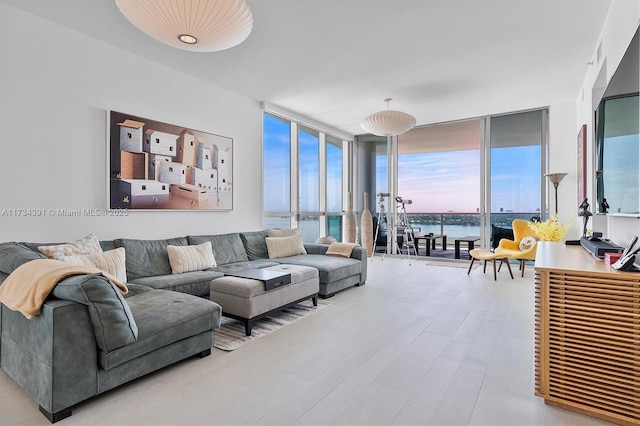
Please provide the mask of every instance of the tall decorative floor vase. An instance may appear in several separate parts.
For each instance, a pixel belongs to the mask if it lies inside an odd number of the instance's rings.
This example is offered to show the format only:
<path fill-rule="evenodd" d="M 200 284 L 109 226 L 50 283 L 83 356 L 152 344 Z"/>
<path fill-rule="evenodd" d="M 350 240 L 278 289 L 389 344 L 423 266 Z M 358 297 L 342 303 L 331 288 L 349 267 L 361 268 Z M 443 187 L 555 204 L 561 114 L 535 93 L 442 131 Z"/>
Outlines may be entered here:
<path fill-rule="evenodd" d="M 343 216 L 343 225 L 345 237 L 344 238 L 344 242 L 352 243 L 356 243 L 356 216 L 353 210 L 352 201 L 352 194 L 348 192 L 348 209 L 345 216 Z"/>
<path fill-rule="evenodd" d="M 364 191 L 364 207 L 361 216 L 361 244 L 367 251 L 368 258 L 369 257 L 373 256 L 374 241 L 373 240 L 373 222 L 371 213 L 368 207 L 368 193 Z"/>

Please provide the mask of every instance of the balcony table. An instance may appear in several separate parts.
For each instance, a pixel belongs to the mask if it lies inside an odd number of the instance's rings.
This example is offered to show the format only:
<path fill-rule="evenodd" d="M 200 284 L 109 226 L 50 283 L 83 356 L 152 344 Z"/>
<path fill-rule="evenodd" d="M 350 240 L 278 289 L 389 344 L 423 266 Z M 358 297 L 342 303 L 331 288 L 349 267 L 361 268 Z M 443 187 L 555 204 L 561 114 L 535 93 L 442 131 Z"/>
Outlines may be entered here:
<path fill-rule="evenodd" d="M 455 250 L 454 255 L 455 259 L 460 259 L 460 245 L 463 241 L 464 242 L 468 243 L 468 251 L 474 250 L 475 246 L 475 242 L 480 240 L 480 236 L 464 236 L 466 237 L 456 238 L 454 242 L 455 246 Z"/>
<path fill-rule="evenodd" d="M 447 249 L 447 236 L 443 234 L 439 235 L 418 235 L 414 236 L 416 255 L 418 252 L 418 248 L 420 240 L 425 240 L 426 250 L 426 256 L 431 256 L 431 250 L 436 248 L 436 242 L 438 239 L 442 239 L 442 249 L 445 250 Z"/>

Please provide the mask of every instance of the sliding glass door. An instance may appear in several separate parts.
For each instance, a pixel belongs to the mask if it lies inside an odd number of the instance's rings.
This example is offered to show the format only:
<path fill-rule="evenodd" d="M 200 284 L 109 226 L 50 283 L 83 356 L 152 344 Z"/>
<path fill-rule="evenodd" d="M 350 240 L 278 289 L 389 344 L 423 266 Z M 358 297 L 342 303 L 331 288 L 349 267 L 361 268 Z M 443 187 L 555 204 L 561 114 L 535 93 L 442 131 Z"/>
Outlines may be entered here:
<path fill-rule="evenodd" d="M 411 202 L 404 205 L 409 224 L 420 234 L 446 235 L 448 245 L 452 246 L 457 238 L 476 237 L 481 241 L 475 245 L 490 248 L 497 245 L 499 238 L 494 236 L 502 228 L 511 228 L 512 219 L 521 218 L 529 220 L 534 217 L 545 219 L 541 206 L 545 205 L 543 186 L 548 113 L 546 109 L 417 127 L 397 138 L 397 151 L 391 153 L 392 158 L 397 158 L 397 179 L 390 175 L 387 164 L 386 142 L 375 142 L 362 138 L 359 176 L 364 180 L 358 187 L 371 193 L 389 193 Z M 397 207 L 395 199 L 384 199 L 388 212 Z"/>
<path fill-rule="evenodd" d="M 487 171 L 485 178 L 487 199 L 486 215 L 483 221 L 485 241 L 490 241 L 493 248 L 497 246 L 503 229 L 510 229 L 512 221 L 517 218 L 529 220 L 533 218 L 540 219 L 544 216 L 541 210 L 544 169 L 543 157 L 546 135 L 546 109 L 498 116 L 487 117 L 485 150 Z"/>
<path fill-rule="evenodd" d="M 457 238 L 480 234 L 481 188 L 481 160 L 482 120 L 477 119 L 433 125 L 416 128 L 405 134 L 398 136 L 398 197 L 412 201 L 404 206 L 411 226 L 422 234 L 447 235 L 447 240 L 452 243 Z"/>

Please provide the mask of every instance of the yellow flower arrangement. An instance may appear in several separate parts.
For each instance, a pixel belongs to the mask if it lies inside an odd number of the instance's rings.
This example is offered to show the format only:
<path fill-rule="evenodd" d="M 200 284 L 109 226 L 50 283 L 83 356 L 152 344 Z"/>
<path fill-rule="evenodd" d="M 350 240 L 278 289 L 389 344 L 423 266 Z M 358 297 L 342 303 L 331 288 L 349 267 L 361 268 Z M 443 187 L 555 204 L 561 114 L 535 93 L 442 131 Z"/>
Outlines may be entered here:
<path fill-rule="evenodd" d="M 541 239 L 545 241 L 561 241 L 566 234 L 572 222 L 571 220 L 564 226 L 560 224 L 557 214 L 555 215 L 545 222 L 529 222 L 528 225 L 537 235 Z"/>

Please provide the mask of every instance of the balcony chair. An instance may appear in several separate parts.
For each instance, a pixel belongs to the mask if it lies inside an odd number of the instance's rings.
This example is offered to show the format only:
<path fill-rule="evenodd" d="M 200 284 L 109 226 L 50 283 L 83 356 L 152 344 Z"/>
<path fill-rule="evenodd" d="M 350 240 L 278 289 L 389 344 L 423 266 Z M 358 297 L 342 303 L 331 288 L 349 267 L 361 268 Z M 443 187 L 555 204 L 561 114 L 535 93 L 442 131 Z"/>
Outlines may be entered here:
<path fill-rule="evenodd" d="M 524 271 L 526 260 L 535 260 L 537 247 L 537 240 L 541 240 L 532 229 L 528 225 L 528 221 L 521 219 L 513 219 L 512 225 L 514 236 L 513 240 L 502 238 L 494 252 L 498 254 L 508 255 L 510 258 L 519 260 L 520 264 L 521 276 L 524 277 Z M 536 238 L 534 244 L 525 244 L 531 241 L 528 237 Z M 526 237 L 527 241 L 523 242 Z"/>
<path fill-rule="evenodd" d="M 515 239 L 513 231 L 511 228 L 504 228 L 496 226 L 492 224 L 491 227 L 491 244 L 492 250 L 495 250 L 498 246 L 500 240 L 504 238 L 513 240 Z"/>

